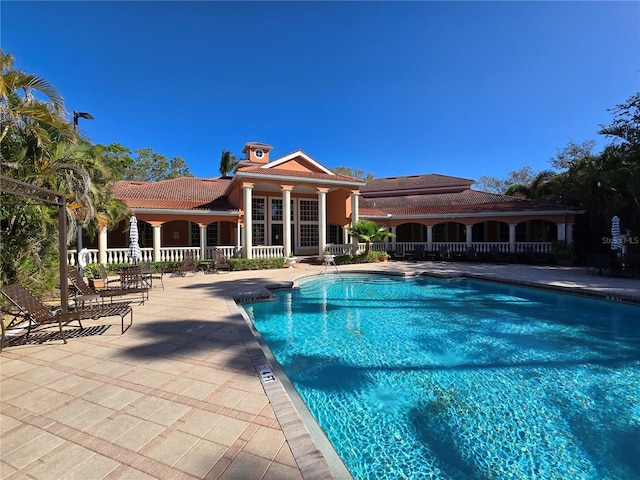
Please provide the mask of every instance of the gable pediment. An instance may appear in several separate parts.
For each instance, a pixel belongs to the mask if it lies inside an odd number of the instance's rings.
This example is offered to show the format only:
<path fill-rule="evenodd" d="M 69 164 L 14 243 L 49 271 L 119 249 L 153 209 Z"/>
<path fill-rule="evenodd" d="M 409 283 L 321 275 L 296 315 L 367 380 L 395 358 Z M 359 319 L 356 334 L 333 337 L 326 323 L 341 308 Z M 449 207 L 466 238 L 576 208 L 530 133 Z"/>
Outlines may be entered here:
<path fill-rule="evenodd" d="M 274 170 L 293 171 L 305 173 L 319 173 L 329 175 L 334 175 L 336 174 L 318 162 L 300 149 L 290 154 L 282 157 L 260 167 L 266 170 Z"/>

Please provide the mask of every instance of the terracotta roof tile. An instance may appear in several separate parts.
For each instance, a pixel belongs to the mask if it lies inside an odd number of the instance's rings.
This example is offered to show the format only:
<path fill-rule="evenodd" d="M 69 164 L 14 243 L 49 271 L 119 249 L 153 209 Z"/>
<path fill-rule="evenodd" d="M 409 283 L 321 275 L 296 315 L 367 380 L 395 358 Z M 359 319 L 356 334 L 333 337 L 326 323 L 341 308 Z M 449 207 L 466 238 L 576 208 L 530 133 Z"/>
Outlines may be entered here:
<path fill-rule="evenodd" d="M 455 177 L 437 174 L 422 174 L 424 175 L 401 176 L 396 177 L 376 178 L 368 181 L 366 186 L 360 189 L 364 196 L 368 192 L 399 190 L 413 189 L 417 188 L 442 187 L 449 185 L 454 186 L 469 186 L 475 182 L 469 179 L 459 177 Z"/>
<path fill-rule="evenodd" d="M 225 194 L 232 181 L 232 178 L 217 178 L 207 179 L 188 177 L 181 177 L 175 179 L 152 182 L 118 181 L 114 185 L 114 196 L 126 202 L 130 208 L 194 209 L 221 210 L 237 210 L 228 201 Z"/>
<path fill-rule="evenodd" d="M 413 195 L 389 197 L 362 198 L 360 202 L 361 214 L 366 215 L 364 212 L 372 209 L 376 211 L 400 216 L 411 215 L 433 215 L 475 213 L 531 212 L 536 211 L 546 211 L 567 209 L 567 207 L 508 196 L 473 190 L 466 190 L 461 192 L 449 193 L 437 193 L 422 195 Z"/>

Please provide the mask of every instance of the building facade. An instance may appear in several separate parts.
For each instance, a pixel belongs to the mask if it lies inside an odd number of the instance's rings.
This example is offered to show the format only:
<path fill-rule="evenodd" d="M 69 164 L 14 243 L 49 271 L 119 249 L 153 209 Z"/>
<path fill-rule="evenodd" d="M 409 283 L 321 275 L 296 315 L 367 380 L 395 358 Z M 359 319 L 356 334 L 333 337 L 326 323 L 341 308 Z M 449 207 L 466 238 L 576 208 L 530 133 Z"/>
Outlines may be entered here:
<path fill-rule="evenodd" d="M 192 251 L 202 258 L 209 258 L 214 248 L 224 249 L 225 255 L 248 258 L 296 255 L 321 256 L 326 249 L 339 254 L 358 250 L 346 230 L 361 218 L 372 220 L 390 228 L 396 237 L 375 248 L 393 251 L 400 245 L 408 249 L 421 245 L 429 251 L 445 246 L 458 251 L 473 248 L 480 252 L 496 249 L 507 252 L 550 250 L 552 240 L 565 240 L 571 244 L 576 211 L 551 204 L 473 190 L 472 180 L 435 174 L 383 178 L 368 181 L 334 173 L 301 149 L 270 161 L 271 145 L 250 141 L 244 147 L 245 158 L 238 163 L 232 177 L 204 178 L 185 177 L 157 182 L 119 181 L 114 186 L 114 195 L 125 202 L 138 220 L 139 236 L 144 260 L 153 261 L 181 260 L 187 251 Z M 128 224 L 124 222 L 112 231 L 103 230 L 90 249 L 93 261 L 104 263 L 126 262 Z"/>

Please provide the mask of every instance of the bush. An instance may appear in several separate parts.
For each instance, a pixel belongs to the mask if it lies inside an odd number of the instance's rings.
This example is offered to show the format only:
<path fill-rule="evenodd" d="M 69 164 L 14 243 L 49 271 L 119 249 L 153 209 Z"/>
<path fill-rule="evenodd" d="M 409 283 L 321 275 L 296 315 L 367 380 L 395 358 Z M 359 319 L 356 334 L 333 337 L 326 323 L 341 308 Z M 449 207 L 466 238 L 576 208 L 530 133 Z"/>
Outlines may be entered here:
<path fill-rule="evenodd" d="M 278 258 L 260 259 L 230 258 L 227 260 L 230 266 L 230 271 L 258 270 L 267 269 L 276 269 L 283 268 L 285 264 L 285 260 L 284 257 L 276 257 Z"/>

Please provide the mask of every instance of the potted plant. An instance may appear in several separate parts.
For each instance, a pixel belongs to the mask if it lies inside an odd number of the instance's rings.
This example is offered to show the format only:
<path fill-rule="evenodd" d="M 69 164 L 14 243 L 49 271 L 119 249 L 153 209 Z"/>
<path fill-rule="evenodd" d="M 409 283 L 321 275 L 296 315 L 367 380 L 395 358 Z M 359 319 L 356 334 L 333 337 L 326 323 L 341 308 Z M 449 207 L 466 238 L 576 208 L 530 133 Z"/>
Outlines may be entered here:
<path fill-rule="evenodd" d="M 297 261 L 297 259 L 292 252 L 289 252 L 288 256 L 286 257 L 285 258 L 285 266 L 289 268 L 293 268 L 293 266 Z"/>
<path fill-rule="evenodd" d="M 387 252 L 378 252 L 378 261 L 383 262 L 387 262 L 389 256 L 388 256 Z"/>
<path fill-rule="evenodd" d="M 102 290 L 106 288 L 106 283 L 104 278 L 101 278 L 97 271 L 93 265 L 87 265 L 84 269 L 84 274 L 88 280 L 90 287 L 95 290 Z"/>

